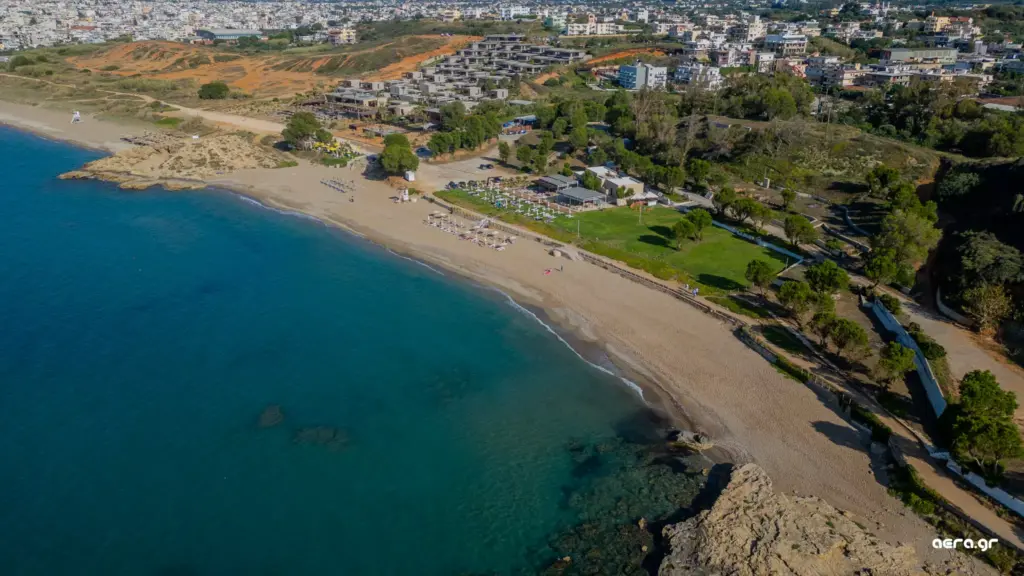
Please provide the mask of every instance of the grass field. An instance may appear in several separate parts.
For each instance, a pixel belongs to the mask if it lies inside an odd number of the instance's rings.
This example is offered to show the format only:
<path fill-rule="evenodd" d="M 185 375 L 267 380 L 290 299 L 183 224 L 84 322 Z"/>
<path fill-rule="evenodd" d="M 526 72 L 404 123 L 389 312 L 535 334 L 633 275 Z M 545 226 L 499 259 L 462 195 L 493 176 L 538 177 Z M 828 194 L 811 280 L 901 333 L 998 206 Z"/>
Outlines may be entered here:
<path fill-rule="evenodd" d="M 742 290 L 749 285 L 744 276 L 747 264 L 756 257 L 765 260 L 779 273 L 787 264 L 773 252 L 737 237 L 726 231 L 716 228 L 705 229 L 702 241 L 685 241 L 678 250 L 670 228 L 683 216 L 672 209 L 659 207 L 645 209 L 642 215 L 636 210 L 623 207 L 583 213 L 572 219 L 559 218 L 554 225 L 568 232 L 575 232 L 578 219 L 581 236 L 631 254 L 662 263 L 685 273 L 688 277 L 703 285 L 726 291 Z"/>
<path fill-rule="evenodd" d="M 744 289 L 749 285 L 744 277 L 747 264 L 755 258 L 764 259 L 778 273 L 787 263 L 773 252 L 734 236 L 726 231 L 715 228 L 705 230 L 702 242 L 686 241 L 678 250 L 670 228 L 683 215 L 666 207 L 645 208 L 642 219 L 639 212 L 625 207 L 586 212 L 571 218 L 562 217 L 548 224 L 498 209 L 486 202 L 460 191 L 447 190 L 434 193 L 440 198 L 536 231 L 559 241 L 578 245 L 590 251 L 622 262 L 631 267 L 644 270 L 662 279 L 672 279 L 698 285 L 706 292 L 730 292 Z"/>

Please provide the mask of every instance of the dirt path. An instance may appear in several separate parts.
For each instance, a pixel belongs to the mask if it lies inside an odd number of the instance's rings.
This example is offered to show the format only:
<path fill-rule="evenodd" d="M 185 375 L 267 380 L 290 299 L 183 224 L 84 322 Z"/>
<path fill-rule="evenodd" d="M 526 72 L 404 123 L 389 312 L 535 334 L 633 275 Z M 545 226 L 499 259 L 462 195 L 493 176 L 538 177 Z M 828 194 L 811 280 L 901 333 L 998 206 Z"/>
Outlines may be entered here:
<path fill-rule="evenodd" d="M 893 431 L 893 438 L 909 464 L 914 467 L 923 483 L 938 493 L 961 512 L 997 535 L 1001 539 L 1024 551 L 1024 533 L 1012 523 L 1002 518 L 983 503 L 976 494 L 957 485 L 948 471 L 930 456 L 925 440 L 910 428 L 884 410 L 872 397 L 864 393 L 860 388 L 849 383 L 834 366 L 826 361 L 813 360 L 808 357 L 797 357 L 775 348 L 774 352 L 789 359 L 793 363 L 810 371 L 851 395 L 858 404 L 867 408 Z"/>

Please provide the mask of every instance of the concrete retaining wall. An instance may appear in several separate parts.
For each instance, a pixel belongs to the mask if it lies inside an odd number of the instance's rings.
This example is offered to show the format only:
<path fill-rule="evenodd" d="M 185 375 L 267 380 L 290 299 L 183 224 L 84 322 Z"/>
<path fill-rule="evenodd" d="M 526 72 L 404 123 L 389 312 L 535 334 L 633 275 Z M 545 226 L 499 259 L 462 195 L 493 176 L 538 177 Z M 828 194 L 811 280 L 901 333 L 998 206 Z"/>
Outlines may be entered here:
<path fill-rule="evenodd" d="M 919 376 L 930 404 L 937 418 L 945 411 L 947 404 L 940 387 L 925 357 L 916 343 L 892 314 L 876 299 L 872 304 L 872 310 L 876 316 L 886 329 L 893 333 L 899 343 L 915 352 L 915 362 Z"/>
<path fill-rule="evenodd" d="M 947 306 L 944 303 L 941 296 L 941 288 L 936 288 L 936 303 L 937 307 L 941 313 L 956 322 L 968 327 L 973 327 L 974 323 L 971 319 L 966 317 Z"/>

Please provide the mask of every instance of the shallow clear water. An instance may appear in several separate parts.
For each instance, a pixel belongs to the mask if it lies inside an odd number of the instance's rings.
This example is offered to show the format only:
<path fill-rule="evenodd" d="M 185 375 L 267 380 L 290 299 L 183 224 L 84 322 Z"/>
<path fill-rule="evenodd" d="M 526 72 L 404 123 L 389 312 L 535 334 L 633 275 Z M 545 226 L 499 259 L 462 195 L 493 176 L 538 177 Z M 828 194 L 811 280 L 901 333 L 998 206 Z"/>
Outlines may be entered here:
<path fill-rule="evenodd" d="M 386 250 L 307 219 L 276 213 L 222 192 L 125 192 L 103 183 L 59 181 L 54 178 L 98 154 L 0 128 L 5 177 L 0 190 L 0 439 L 0 554 L 4 574 L 446 574 L 487 571 L 510 572 L 534 562 L 549 534 L 581 519 L 566 503 L 566 495 L 588 473 L 566 448 L 572 440 L 605 440 L 645 422 L 643 404 L 622 382 L 587 365 L 535 320 L 512 307 L 504 296 L 390 254 Z M 326 425 L 345 442 L 294 442 L 298 429 Z M 268 405 L 280 405 L 285 421 L 262 429 L 258 418 Z"/>

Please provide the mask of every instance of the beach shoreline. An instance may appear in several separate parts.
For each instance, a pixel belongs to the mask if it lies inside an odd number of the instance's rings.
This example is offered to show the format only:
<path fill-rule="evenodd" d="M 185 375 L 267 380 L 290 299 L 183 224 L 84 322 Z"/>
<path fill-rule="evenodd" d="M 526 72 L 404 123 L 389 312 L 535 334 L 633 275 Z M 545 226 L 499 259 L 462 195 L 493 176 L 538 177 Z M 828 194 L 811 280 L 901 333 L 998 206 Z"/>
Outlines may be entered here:
<path fill-rule="evenodd" d="M 533 313 L 544 312 L 537 320 L 556 328 L 556 333 L 588 362 L 598 365 L 606 358 L 624 378 L 637 381 L 655 412 L 659 410 L 674 423 L 710 434 L 717 445 L 712 458 L 737 464 L 756 462 L 769 471 L 778 492 L 817 496 L 862 518 L 885 541 L 912 543 L 922 560 L 931 557 L 928 544 L 935 532 L 891 497 L 873 475 L 871 455 L 828 436 L 822 429 L 845 428 L 856 438 L 858 433 L 805 386 L 787 379 L 735 337 L 730 326 L 672 298 L 588 263 L 553 258 L 541 244 L 523 239 L 504 252 L 482 249 L 422 223 L 434 205 L 426 202 L 393 204 L 394 191 L 382 182 L 367 180 L 353 170 L 301 164 L 294 168 L 244 170 L 206 181 L 208 187 L 247 197 L 271 209 L 294 212 L 353 233 L 390 250 L 498 290 Z M 120 149 L 117 134 L 131 134 L 142 129 L 87 118 L 71 130 L 56 123 L 68 123 L 65 113 L 43 108 L 0 102 L 0 122 L 47 137 L 110 152 Z M 326 178 L 342 178 L 356 183 L 349 199 L 319 183 Z M 543 273 L 564 264 L 565 272 Z"/>

